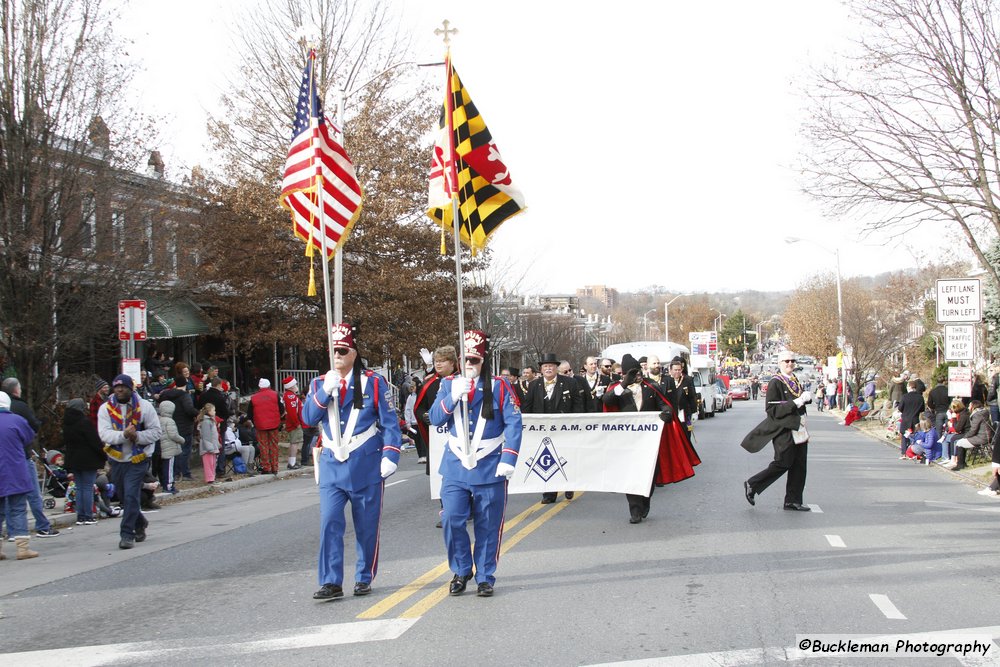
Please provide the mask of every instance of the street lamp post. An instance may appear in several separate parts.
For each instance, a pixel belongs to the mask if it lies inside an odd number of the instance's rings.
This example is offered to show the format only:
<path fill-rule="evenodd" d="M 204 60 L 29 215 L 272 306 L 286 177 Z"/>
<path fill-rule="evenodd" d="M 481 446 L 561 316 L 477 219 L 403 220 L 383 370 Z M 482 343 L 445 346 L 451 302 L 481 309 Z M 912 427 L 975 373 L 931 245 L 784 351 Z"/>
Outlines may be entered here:
<path fill-rule="evenodd" d="M 669 306 L 675 301 L 680 298 L 684 296 L 689 296 L 689 293 L 676 295 L 673 299 L 665 303 L 664 310 L 665 311 L 664 322 L 665 327 L 664 332 L 665 342 L 669 342 Z"/>
<path fill-rule="evenodd" d="M 651 313 L 656 312 L 657 309 L 653 308 L 645 312 L 642 317 L 643 325 L 643 337 L 644 339 L 648 338 L 647 329 L 647 316 Z"/>
<path fill-rule="evenodd" d="M 843 402 L 837 402 L 841 409 L 846 410 L 846 399 L 847 391 L 845 346 L 846 342 L 844 335 L 840 259 L 840 251 L 839 247 L 832 250 L 813 240 L 796 237 L 787 237 L 784 242 L 791 244 L 802 241 L 809 242 L 826 251 L 835 255 L 836 263 L 836 277 L 838 320 L 838 334 L 837 345 L 841 358 L 841 381 Z"/>

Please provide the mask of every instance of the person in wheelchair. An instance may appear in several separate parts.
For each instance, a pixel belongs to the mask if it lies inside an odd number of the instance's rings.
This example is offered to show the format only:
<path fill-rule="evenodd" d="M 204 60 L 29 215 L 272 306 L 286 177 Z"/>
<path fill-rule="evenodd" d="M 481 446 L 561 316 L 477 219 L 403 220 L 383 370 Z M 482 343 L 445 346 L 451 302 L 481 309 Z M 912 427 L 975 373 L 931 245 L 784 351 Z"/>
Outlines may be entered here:
<path fill-rule="evenodd" d="M 223 437 L 223 456 L 227 464 L 232 465 L 234 474 L 249 474 L 254 475 L 253 468 L 255 460 L 255 448 L 251 445 L 242 443 L 236 418 L 230 417 L 226 422 Z"/>

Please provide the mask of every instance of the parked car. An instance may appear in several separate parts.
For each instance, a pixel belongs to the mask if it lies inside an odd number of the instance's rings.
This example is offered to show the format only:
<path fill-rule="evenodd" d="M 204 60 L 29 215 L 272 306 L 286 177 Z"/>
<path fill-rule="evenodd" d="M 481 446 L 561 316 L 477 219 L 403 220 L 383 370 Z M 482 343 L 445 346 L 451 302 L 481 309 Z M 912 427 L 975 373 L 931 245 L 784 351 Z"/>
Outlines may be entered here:
<path fill-rule="evenodd" d="M 716 411 L 722 413 L 732 406 L 732 401 L 722 379 L 720 378 L 715 381 L 716 389 L 715 399 L 716 401 Z"/>

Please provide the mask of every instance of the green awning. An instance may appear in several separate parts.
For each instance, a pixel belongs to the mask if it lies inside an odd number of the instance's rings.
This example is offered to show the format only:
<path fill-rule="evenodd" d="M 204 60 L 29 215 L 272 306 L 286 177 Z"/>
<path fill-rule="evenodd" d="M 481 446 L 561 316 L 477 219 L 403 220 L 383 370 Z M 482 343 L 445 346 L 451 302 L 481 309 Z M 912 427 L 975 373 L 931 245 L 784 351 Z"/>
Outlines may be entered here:
<path fill-rule="evenodd" d="M 169 302 L 160 302 L 154 299 L 147 299 L 147 339 L 167 339 L 196 336 L 211 333 L 213 329 L 201 309 L 189 299 L 180 299 Z"/>

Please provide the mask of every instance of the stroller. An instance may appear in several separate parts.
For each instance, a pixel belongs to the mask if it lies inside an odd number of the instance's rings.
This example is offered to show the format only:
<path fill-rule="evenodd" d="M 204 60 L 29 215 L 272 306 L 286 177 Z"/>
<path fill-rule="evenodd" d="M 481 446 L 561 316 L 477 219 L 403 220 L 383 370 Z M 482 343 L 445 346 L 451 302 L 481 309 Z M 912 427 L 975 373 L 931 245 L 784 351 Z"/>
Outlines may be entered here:
<path fill-rule="evenodd" d="M 42 468 L 41 486 L 49 496 L 43 499 L 43 508 L 51 509 L 56 506 L 56 499 L 61 499 L 66 497 L 69 481 L 69 474 L 62 466 L 63 453 L 57 450 L 43 450 L 43 458 L 39 458 L 36 453 L 32 452 L 33 458 Z"/>

